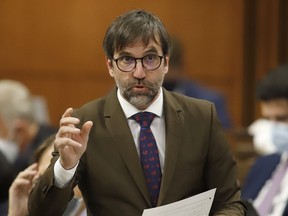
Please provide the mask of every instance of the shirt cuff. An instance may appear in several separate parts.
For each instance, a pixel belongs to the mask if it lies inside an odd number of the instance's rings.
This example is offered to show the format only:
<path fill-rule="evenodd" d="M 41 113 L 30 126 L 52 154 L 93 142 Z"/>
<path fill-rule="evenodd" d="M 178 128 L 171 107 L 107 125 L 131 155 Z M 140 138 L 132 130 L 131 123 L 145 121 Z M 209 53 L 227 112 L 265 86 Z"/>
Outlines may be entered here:
<path fill-rule="evenodd" d="M 70 182 L 74 175 L 78 166 L 79 162 L 79 160 L 76 166 L 69 170 L 64 169 L 61 164 L 60 162 L 60 158 L 59 157 L 54 166 L 54 172 L 55 186 L 59 188 L 64 188 Z"/>

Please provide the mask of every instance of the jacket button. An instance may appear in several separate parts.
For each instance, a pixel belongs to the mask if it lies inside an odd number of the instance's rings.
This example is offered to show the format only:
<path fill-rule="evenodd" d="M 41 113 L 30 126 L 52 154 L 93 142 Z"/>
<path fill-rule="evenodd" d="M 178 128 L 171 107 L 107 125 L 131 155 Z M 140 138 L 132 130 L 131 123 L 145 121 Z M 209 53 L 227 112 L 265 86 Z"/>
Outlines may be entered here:
<path fill-rule="evenodd" d="M 46 192 L 48 188 L 48 186 L 46 185 L 44 186 L 43 186 L 41 190 L 42 190 L 43 193 L 47 193 Z"/>

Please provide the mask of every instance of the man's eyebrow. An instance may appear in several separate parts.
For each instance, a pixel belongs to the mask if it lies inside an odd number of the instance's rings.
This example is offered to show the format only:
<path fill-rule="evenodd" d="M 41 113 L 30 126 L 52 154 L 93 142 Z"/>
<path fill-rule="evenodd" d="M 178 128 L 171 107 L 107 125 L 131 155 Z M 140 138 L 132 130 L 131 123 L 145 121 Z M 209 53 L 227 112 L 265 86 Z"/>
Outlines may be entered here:
<path fill-rule="evenodd" d="M 150 54 L 148 53 L 154 54 L 161 55 L 161 52 L 159 53 L 156 47 L 152 46 L 150 46 L 150 48 L 149 46 L 147 50 L 146 50 L 145 49 L 144 55 Z M 146 49 L 148 47 L 144 48 Z"/>
<path fill-rule="evenodd" d="M 145 53 L 154 52 L 154 53 L 158 53 L 158 51 L 154 46 L 150 46 L 152 47 L 149 47 L 149 49 L 145 51 Z"/>
<path fill-rule="evenodd" d="M 128 52 L 124 51 L 120 51 L 118 54 L 120 55 L 118 56 L 132 56 L 132 54 Z"/>
<path fill-rule="evenodd" d="M 151 46 L 149 47 L 148 48 L 148 49 L 144 51 L 143 56 L 147 55 L 149 53 L 158 54 L 158 50 L 155 48 L 157 47 Z M 118 55 L 117 59 L 118 58 L 122 56 L 132 56 L 133 58 L 133 54 L 130 52 L 124 51 L 126 50 L 123 50 L 119 51 Z M 145 49 L 147 48 L 146 46 Z"/>
<path fill-rule="evenodd" d="M 156 53 L 157 55 L 158 51 L 156 48 L 157 47 L 152 46 L 151 47 L 147 47 L 149 48 L 143 53 L 144 55 L 148 53 Z M 119 51 L 118 55 L 121 56 L 133 56 L 133 54 L 129 52 L 122 50 L 123 51 Z M 145 50 L 147 48 L 146 46 Z"/>

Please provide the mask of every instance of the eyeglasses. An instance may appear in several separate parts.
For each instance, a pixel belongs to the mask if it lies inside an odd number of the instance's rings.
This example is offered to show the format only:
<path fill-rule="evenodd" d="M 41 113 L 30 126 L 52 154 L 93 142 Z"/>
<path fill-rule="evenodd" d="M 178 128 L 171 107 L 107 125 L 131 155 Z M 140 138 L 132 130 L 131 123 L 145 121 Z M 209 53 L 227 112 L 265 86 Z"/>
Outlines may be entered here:
<path fill-rule="evenodd" d="M 135 69 L 137 62 L 138 59 L 140 59 L 143 67 L 144 68 L 147 70 L 156 70 L 161 65 L 162 59 L 165 57 L 163 56 L 159 56 L 155 54 L 148 54 L 141 58 L 135 58 L 131 56 L 122 56 L 117 59 L 113 59 L 111 60 L 115 61 L 118 68 L 120 70 L 123 72 L 130 72 Z"/>

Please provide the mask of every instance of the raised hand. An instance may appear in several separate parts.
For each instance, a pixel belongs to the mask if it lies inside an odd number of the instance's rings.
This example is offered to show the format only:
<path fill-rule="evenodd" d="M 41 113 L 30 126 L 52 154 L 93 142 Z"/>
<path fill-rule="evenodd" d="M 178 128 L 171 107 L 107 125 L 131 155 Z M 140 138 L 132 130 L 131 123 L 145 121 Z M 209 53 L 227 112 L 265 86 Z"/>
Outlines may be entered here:
<path fill-rule="evenodd" d="M 38 177 L 37 170 L 37 165 L 35 162 L 23 171 L 19 173 L 11 185 L 9 189 L 9 203 L 8 216 L 28 215 L 28 200 L 29 194 L 33 187 L 34 186 L 33 181 Z"/>
<path fill-rule="evenodd" d="M 80 158 L 86 150 L 90 131 L 93 125 L 92 121 L 88 121 L 83 124 L 82 128 L 76 128 L 76 125 L 81 122 L 79 119 L 71 116 L 73 112 L 73 108 L 68 108 L 63 115 L 60 121 L 60 126 L 58 131 L 56 135 L 55 144 L 55 148 L 59 151 L 60 157 L 60 162 L 63 167 L 68 170 L 76 166 Z"/>

